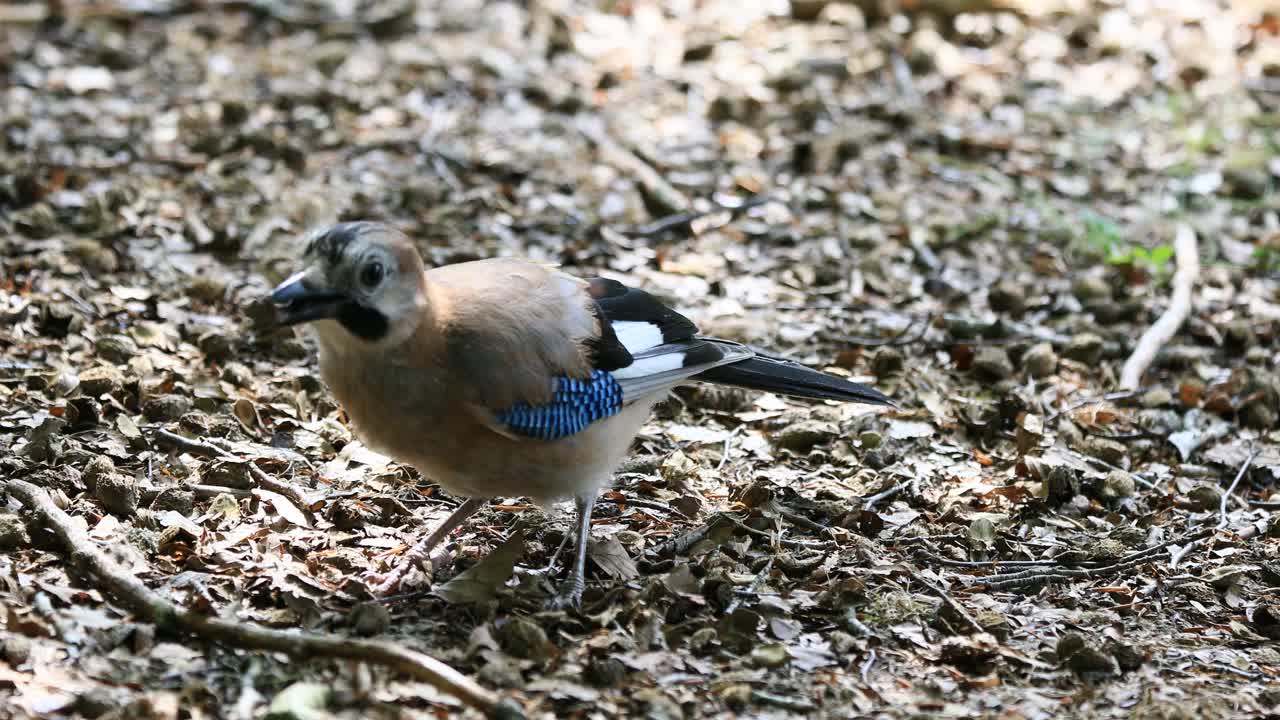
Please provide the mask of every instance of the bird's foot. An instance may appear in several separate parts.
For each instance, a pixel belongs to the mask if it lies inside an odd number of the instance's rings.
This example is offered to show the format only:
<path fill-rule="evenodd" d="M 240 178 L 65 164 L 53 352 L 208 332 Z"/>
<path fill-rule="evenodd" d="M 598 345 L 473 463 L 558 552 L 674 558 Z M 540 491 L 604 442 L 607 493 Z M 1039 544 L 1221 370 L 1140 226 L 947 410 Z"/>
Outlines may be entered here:
<path fill-rule="evenodd" d="M 385 573 L 368 572 L 361 578 L 368 590 L 375 597 L 384 598 L 405 592 L 411 592 L 430 586 L 435 573 L 453 562 L 455 555 L 446 548 L 441 547 L 428 556 L 410 551 L 398 559 L 396 563 Z"/>
<path fill-rule="evenodd" d="M 585 580 L 581 577 L 573 577 L 564 584 L 546 603 L 546 609 L 553 610 L 580 609 L 582 597 L 585 588 Z"/>

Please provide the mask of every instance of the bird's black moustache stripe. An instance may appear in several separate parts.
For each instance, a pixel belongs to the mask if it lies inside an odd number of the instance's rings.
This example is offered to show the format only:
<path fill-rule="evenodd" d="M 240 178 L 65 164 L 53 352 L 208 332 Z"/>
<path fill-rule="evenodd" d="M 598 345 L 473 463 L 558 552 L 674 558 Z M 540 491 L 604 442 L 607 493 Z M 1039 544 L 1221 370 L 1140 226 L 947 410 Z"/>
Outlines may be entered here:
<path fill-rule="evenodd" d="M 377 341 L 386 336 L 389 330 L 389 322 L 386 316 L 377 310 L 360 304 L 354 301 L 347 301 L 340 306 L 335 319 L 347 330 L 354 335 L 366 341 Z"/>

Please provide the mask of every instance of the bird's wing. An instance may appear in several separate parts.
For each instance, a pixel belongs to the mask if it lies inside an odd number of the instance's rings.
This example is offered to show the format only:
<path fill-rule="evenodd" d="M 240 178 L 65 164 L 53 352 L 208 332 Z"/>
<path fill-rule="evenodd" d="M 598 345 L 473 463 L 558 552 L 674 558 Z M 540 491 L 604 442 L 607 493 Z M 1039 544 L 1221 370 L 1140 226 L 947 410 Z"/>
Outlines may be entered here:
<path fill-rule="evenodd" d="M 486 426 L 505 435 L 549 440 L 569 436 L 639 400 L 654 396 L 706 370 L 750 357 L 753 352 L 738 344 L 696 337 L 697 326 L 649 294 L 614 281 L 598 278 L 584 281 L 539 264 L 513 260 L 491 260 L 442 267 L 427 273 L 444 331 L 449 377 L 464 388 L 462 397 Z"/>

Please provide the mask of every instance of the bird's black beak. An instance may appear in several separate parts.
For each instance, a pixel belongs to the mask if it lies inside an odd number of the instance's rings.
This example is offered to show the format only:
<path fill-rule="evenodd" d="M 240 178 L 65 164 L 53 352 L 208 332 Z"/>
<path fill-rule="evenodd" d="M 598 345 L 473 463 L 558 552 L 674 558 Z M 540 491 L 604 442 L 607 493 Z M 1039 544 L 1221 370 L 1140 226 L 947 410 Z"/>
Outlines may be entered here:
<path fill-rule="evenodd" d="M 273 290 L 271 297 L 277 307 L 279 324 L 285 326 L 293 325 L 322 319 L 335 318 L 348 299 L 346 295 L 340 292 L 328 289 L 311 287 L 306 271 L 291 276 Z"/>

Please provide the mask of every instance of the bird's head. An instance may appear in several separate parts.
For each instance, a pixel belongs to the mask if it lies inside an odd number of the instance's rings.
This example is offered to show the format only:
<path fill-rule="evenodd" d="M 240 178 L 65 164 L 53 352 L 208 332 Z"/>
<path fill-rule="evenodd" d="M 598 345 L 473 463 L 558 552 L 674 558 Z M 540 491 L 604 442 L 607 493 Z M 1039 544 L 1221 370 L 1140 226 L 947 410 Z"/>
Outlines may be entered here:
<path fill-rule="evenodd" d="M 426 307 L 422 259 L 406 235 L 389 226 L 371 222 L 345 222 L 315 232 L 309 240 L 303 256 L 304 267 L 275 288 L 272 295 L 282 326 L 313 322 L 323 341 L 343 342 L 347 336 L 367 344 L 383 346 L 405 339 L 415 331 Z"/>

